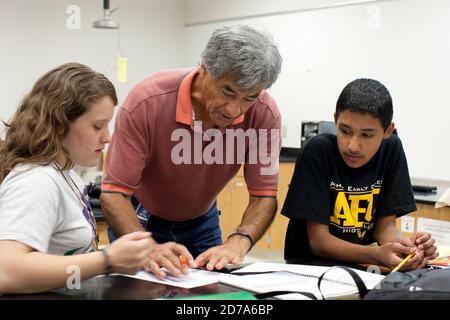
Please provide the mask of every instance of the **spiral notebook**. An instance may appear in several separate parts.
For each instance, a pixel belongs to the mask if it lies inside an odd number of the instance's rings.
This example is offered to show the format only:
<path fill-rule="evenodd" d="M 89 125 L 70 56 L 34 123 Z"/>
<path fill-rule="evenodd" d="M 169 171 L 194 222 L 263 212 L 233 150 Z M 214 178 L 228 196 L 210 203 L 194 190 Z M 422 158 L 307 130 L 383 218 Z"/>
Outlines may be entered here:
<path fill-rule="evenodd" d="M 335 298 L 339 297 L 350 296 L 358 292 L 357 288 L 349 274 L 343 270 L 329 267 L 273 263 L 259 262 L 235 271 L 231 274 L 221 276 L 219 281 L 222 283 L 257 293 L 263 293 L 275 291 L 299 291 L 312 293 L 317 299 L 321 299 L 322 296 L 318 288 L 318 279 L 324 272 L 328 271 L 323 278 L 321 286 L 322 293 L 325 298 Z M 380 283 L 385 276 L 369 272 L 353 269 L 361 278 L 368 289 L 372 289 Z M 299 300 L 308 299 L 304 295 L 298 294 L 277 295 L 276 298 L 290 300 Z"/>

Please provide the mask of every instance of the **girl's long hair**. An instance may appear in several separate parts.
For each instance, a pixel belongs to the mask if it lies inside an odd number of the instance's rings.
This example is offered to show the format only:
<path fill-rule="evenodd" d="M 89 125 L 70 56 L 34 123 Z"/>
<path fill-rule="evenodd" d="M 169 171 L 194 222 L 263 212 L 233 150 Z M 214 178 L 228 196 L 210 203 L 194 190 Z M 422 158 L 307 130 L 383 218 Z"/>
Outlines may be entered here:
<path fill-rule="evenodd" d="M 64 169 L 72 168 L 74 164 L 67 151 L 63 146 L 63 140 L 68 133 L 72 122 L 89 110 L 91 105 L 104 97 L 110 97 L 116 106 L 117 98 L 114 86 L 105 76 L 92 70 L 87 66 L 77 63 L 67 63 L 56 68 L 43 75 L 36 83 L 29 94 L 25 96 L 18 109 L 9 123 L 5 123 L 6 127 L 5 140 L 0 142 L 0 183 L 17 164 L 23 163 L 47 165 L 53 161 L 61 154 L 66 158 Z"/>

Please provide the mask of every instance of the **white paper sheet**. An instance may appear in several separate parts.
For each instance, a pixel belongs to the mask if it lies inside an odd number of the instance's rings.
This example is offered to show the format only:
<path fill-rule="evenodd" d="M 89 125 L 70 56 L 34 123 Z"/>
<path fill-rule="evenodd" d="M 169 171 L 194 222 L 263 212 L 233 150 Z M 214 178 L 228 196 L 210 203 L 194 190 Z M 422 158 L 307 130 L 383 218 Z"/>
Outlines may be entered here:
<path fill-rule="evenodd" d="M 139 271 L 135 275 L 119 274 L 111 274 L 111 276 L 117 275 L 129 277 L 147 281 L 165 284 L 169 285 L 188 289 L 218 282 L 220 274 L 216 272 L 212 272 L 204 270 L 190 269 L 188 276 L 182 276 L 178 277 L 168 276 L 164 279 L 160 278 L 149 272 L 145 271 Z"/>

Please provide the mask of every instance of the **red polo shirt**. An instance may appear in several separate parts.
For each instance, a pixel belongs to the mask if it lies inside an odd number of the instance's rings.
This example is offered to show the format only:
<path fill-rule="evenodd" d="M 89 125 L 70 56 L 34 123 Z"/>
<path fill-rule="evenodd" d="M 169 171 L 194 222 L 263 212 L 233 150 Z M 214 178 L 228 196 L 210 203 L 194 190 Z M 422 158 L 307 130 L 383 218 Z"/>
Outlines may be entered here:
<path fill-rule="evenodd" d="M 263 91 L 257 99 L 255 104 L 243 115 L 234 121 L 231 126 L 220 130 L 215 129 L 214 138 L 207 138 L 209 130 L 203 132 L 193 125 L 193 114 L 190 93 L 192 81 L 199 69 L 178 69 L 159 72 L 143 80 L 131 91 L 117 115 L 113 136 L 106 156 L 104 177 L 102 183 L 102 192 L 118 192 L 128 195 L 134 195 L 150 213 L 164 219 L 174 221 L 181 221 L 193 219 L 207 212 L 221 191 L 244 163 L 244 176 L 250 195 L 275 197 L 277 193 L 279 150 L 281 146 L 279 135 L 273 135 L 271 129 L 280 131 L 281 115 L 275 102 L 267 92 Z M 236 161 L 235 157 L 239 139 L 231 138 L 237 128 L 246 133 L 249 128 L 257 133 L 258 144 L 267 140 L 267 148 L 259 148 L 257 153 L 249 156 L 251 149 L 248 138 L 245 143 L 245 160 Z M 267 160 L 262 160 L 254 155 L 262 152 Z M 271 138 L 278 140 L 278 144 L 271 147 Z M 276 170 L 263 171 L 275 165 Z M 266 140 L 258 140 L 266 134 Z M 267 158 L 271 159 L 269 164 Z"/>

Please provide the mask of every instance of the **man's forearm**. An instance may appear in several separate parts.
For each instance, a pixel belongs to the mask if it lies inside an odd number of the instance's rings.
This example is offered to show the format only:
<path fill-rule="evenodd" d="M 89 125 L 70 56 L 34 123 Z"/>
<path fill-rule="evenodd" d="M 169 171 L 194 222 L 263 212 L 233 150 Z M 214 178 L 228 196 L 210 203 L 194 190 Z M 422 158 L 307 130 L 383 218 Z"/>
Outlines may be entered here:
<path fill-rule="evenodd" d="M 137 217 L 134 209 L 129 199 L 122 194 L 118 193 L 102 193 L 100 198 L 102 210 L 102 212 L 107 222 L 112 228 L 117 236 L 122 236 L 122 235 L 137 231 L 145 231 L 139 221 Z"/>
<path fill-rule="evenodd" d="M 250 196 L 249 204 L 245 212 L 241 223 L 238 228 L 241 231 L 250 234 L 250 235 L 255 243 L 259 240 L 264 233 L 269 227 L 273 220 L 275 216 L 277 208 L 277 198 L 262 198 L 254 197 Z"/>

